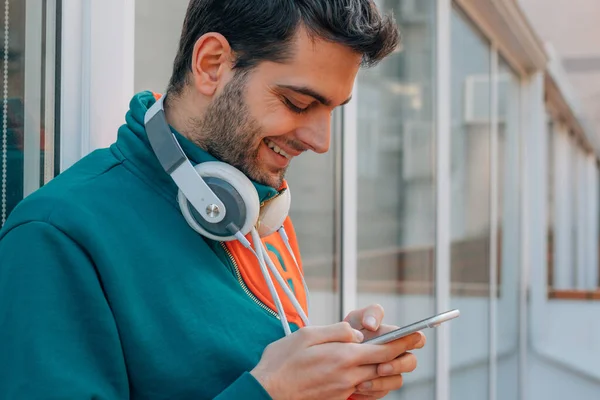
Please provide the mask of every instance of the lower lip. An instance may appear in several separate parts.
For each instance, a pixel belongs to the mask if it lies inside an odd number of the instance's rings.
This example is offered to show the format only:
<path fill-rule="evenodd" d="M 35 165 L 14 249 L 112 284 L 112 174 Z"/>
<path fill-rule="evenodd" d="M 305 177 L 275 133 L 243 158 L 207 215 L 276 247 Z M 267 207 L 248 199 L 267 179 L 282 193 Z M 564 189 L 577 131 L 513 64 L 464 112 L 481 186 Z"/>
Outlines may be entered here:
<path fill-rule="evenodd" d="M 266 145 L 263 140 L 263 147 L 266 153 L 268 153 L 267 159 L 272 160 L 272 163 L 278 167 L 279 168 L 286 168 L 289 164 L 290 160 L 287 158 L 277 153 Z"/>

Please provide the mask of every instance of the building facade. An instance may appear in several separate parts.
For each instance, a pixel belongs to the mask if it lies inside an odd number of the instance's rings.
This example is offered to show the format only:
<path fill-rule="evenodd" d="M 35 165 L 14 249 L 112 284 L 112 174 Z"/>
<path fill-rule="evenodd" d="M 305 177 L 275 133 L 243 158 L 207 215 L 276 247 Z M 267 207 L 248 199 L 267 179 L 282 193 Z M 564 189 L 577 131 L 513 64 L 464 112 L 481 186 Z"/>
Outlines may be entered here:
<path fill-rule="evenodd" d="M 419 352 L 419 369 L 405 377 L 405 387 L 389 398 L 429 400 L 499 400 L 600 399 L 600 318 L 600 299 L 599 234 L 600 124 L 585 117 L 590 109 L 580 105 L 571 72 L 544 35 L 548 22 L 530 17 L 540 12 L 539 1 L 485 0 L 377 0 L 380 8 L 395 13 L 403 35 L 402 47 L 379 66 L 359 73 L 352 102 L 334 113 L 332 147 L 326 155 L 306 154 L 294 161 L 287 176 L 293 196 L 291 214 L 297 230 L 313 307 L 310 311 L 313 324 L 337 323 L 348 311 L 374 302 L 385 306 L 387 323 L 403 325 L 452 308 L 460 308 L 461 318 L 427 333 L 428 345 Z M 188 0 L 5 0 L 3 117 L 2 144 L 2 224 L 16 203 L 96 148 L 111 145 L 134 93 L 144 90 L 164 91 L 167 85 Z"/>

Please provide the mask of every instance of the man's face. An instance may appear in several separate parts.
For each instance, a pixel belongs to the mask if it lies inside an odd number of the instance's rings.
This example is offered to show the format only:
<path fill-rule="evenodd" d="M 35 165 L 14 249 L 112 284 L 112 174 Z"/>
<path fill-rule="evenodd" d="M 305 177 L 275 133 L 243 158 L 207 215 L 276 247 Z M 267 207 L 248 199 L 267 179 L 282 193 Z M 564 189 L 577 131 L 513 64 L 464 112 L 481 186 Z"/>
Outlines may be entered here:
<path fill-rule="evenodd" d="M 309 150 L 324 154 L 329 148 L 331 117 L 332 111 L 349 100 L 362 57 L 344 46 L 319 40 L 312 40 L 300 30 L 293 45 L 294 57 L 286 63 L 263 62 L 247 73 L 237 71 L 210 103 L 199 126 L 199 138 L 206 149 L 218 158 L 238 168 L 251 179 L 277 189 L 282 185 L 285 172 L 292 159 Z"/>

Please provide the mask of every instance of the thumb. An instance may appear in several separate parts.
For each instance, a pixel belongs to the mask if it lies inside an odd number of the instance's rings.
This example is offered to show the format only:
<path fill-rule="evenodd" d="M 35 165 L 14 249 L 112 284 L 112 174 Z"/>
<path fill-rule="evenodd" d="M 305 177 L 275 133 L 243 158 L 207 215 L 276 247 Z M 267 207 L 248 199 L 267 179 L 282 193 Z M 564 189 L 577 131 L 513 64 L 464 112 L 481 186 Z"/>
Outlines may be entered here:
<path fill-rule="evenodd" d="M 308 343 L 310 345 L 316 345 L 333 342 L 358 343 L 362 342 L 364 339 L 362 332 L 352 328 L 348 322 L 342 322 L 331 325 L 314 327 L 308 327 L 301 330 L 306 332 Z"/>
<path fill-rule="evenodd" d="M 365 329 L 372 331 L 377 331 L 384 317 L 384 310 L 382 306 L 378 304 L 372 304 L 362 309 L 353 311 L 345 318 L 345 321 L 349 322 L 353 328 L 358 329 Z"/>

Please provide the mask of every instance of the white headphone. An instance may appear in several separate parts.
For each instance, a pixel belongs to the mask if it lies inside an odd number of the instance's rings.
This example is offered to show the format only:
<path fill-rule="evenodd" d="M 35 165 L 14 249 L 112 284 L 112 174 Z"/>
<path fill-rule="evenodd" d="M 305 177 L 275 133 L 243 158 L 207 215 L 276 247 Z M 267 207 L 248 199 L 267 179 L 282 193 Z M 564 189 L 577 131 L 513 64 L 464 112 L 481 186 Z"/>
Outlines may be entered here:
<path fill-rule="evenodd" d="M 266 237 L 276 232 L 282 227 L 290 209 L 291 197 L 288 187 L 261 208 L 257 191 L 251 181 L 238 169 L 226 163 L 217 161 L 201 163 L 194 167 L 184 153 L 168 125 L 164 111 L 164 100 L 167 95 L 162 95 L 145 115 L 146 132 L 152 148 L 163 168 L 171 177 L 179 188 L 178 199 L 181 211 L 186 221 L 195 231 L 208 238 L 218 241 L 236 240 L 236 233 L 241 232 L 245 237 L 254 227 L 258 232 L 260 237 Z"/>
<path fill-rule="evenodd" d="M 189 226 L 200 234 L 210 239 L 223 242 L 237 240 L 253 253 L 259 263 L 264 278 L 277 308 L 286 336 L 291 333 L 283 307 L 268 270 L 273 274 L 305 324 L 310 325 L 306 314 L 272 262 L 262 244 L 260 238 L 279 232 L 298 269 L 308 301 L 308 289 L 298 265 L 283 226 L 290 208 L 291 198 L 289 187 L 284 189 L 280 194 L 260 207 L 259 196 L 252 182 L 238 169 L 226 163 L 217 161 L 200 163 L 194 167 L 183 151 L 179 143 L 171 131 L 165 116 L 164 105 L 165 94 L 158 99 L 145 115 L 145 128 L 151 146 L 162 167 L 171 177 L 178 187 L 178 202 L 182 213 Z M 246 237 L 250 232 L 254 243 L 254 249 Z"/>

